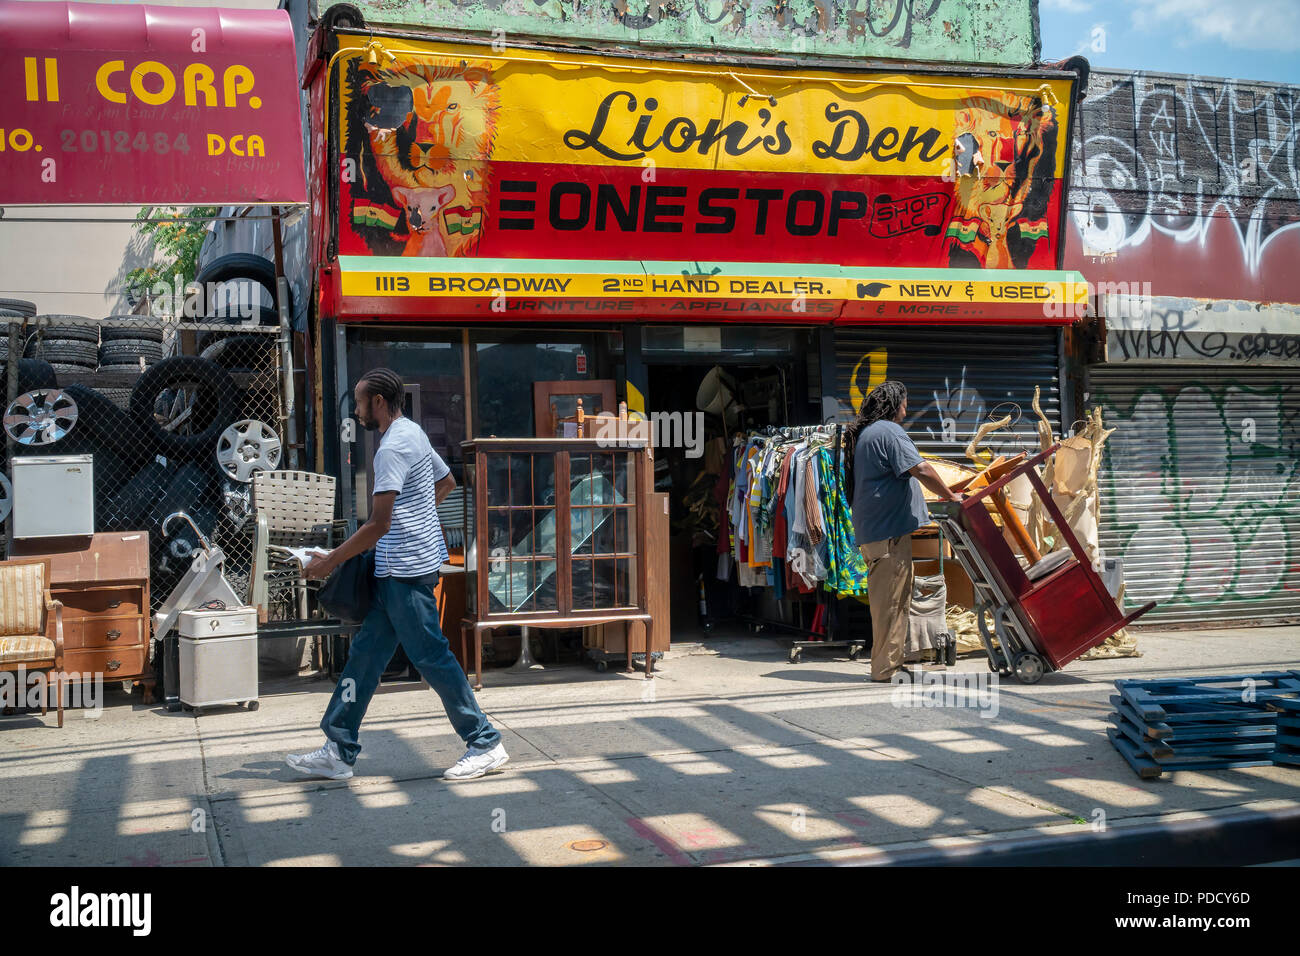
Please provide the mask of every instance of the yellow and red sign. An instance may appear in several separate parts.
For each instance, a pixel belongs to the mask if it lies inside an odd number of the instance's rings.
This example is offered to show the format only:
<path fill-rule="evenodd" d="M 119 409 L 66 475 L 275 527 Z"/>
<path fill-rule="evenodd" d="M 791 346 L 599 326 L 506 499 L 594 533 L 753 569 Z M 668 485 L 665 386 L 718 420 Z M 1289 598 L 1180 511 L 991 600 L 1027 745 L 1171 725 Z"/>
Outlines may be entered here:
<path fill-rule="evenodd" d="M 602 319 L 649 317 L 680 320 L 954 324 L 969 323 L 1068 324 L 1085 315 L 1088 288 L 1079 273 L 1035 270 L 997 273 L 983 270 L 874 269 L 830 266 L 784 267 L 775 264 L 525 260 L 494 260 L 341 256 L 337 281 L 326 288 L 339 296 L 335 308 L 348 316 L 382 315 L 390 318 L 440 316 L 487 320 L 524 316 L 560 316 Z"/>
<path fill-rule="evenodd" d="M 351 256 L 517 259 L 544 256 L 570 261 L 702 260 L 881 267 L 1055 269 L 1072 92 L 1070 79 L 765 70 L 470 46 L 344 36 L 329 112 L 341 142 L 339 253 Z"/>

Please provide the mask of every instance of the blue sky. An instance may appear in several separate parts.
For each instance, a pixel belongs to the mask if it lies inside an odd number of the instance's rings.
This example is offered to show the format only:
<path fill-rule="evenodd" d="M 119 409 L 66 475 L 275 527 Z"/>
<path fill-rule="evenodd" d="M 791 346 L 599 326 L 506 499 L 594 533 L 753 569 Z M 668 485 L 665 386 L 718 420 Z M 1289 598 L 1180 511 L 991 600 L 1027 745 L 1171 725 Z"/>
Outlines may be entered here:
<path fill-rule="evenodd" d="M 1300 84 L 1300 0 L 1039 0 L 1043 59 L 1050 62 L 1081 53 L 1097 68 L 1132 69 Z"/>

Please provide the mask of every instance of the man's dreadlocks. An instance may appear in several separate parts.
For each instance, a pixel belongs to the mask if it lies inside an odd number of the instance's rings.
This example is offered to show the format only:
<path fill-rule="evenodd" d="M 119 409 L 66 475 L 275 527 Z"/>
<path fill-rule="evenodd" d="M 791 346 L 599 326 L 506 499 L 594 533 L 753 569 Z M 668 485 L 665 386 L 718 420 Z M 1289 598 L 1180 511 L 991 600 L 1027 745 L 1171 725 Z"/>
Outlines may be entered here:
<path fill-rule="evenodd" d="M 854 466 L 858 439 L 863 429 L 877 421 L 894 420 L 907 397 L 906 387 L 898 380 L 886 380 L 871 391 L 864 400 L 857 417 L 846 429 L 846 443 L 843 453 L 844 470 L 847 493 L 851 497 L 855 484 Z"/>

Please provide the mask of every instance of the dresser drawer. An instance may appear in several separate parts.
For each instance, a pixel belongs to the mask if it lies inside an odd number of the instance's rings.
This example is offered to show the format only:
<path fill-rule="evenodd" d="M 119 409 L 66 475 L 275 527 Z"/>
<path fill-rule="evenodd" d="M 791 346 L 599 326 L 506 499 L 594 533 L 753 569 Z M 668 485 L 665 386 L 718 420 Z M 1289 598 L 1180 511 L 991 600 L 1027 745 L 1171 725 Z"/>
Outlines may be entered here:
<path fill-rule="evenodd" d="M 64 654 L 64 671 L 95 674 L 102 673 L 105 681 L 121 680 L 141 676 L 148 670 L 148 645 L 138 645 L 133 647 L 101 649 L 87 649 L 73 650 Z"/>
<path fill-rule="evenodd" d="M 69 589 L 52 589 L 52 596 L 64 604 L 64 621 L 98 617 L 121 617 L 141 614 L 143 593 L 139 586 L 126 586 L 119 588 Z"/>
<path fill-rule="evenodd" d="M 70 621 L 65 620 L 64 629 L 65 648 L 106 649 L 144 644 L 146 634 L 143 619 L 137 616 L 122 618 L 88 618 Z"/>

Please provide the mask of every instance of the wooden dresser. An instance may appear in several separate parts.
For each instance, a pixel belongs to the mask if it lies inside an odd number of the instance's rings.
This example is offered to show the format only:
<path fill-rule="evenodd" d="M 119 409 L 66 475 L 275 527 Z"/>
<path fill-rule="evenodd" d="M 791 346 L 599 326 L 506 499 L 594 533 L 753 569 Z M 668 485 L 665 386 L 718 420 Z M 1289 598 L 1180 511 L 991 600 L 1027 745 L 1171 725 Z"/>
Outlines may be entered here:
<path fill-rule="evenodd" d="M 30 539 L 13 541 L 12 557 L 39 557 L 51 561 L 51 595 L 64 604 L 65 668 L 68 673 L 102 673 L 106 682 L 119 681 L 143 684 L 147 700 L 151 695 L 155 677 L 149 662 L 150 625 L 149 546 L 147 532 L 99 533 L 88 539 Z"/>

